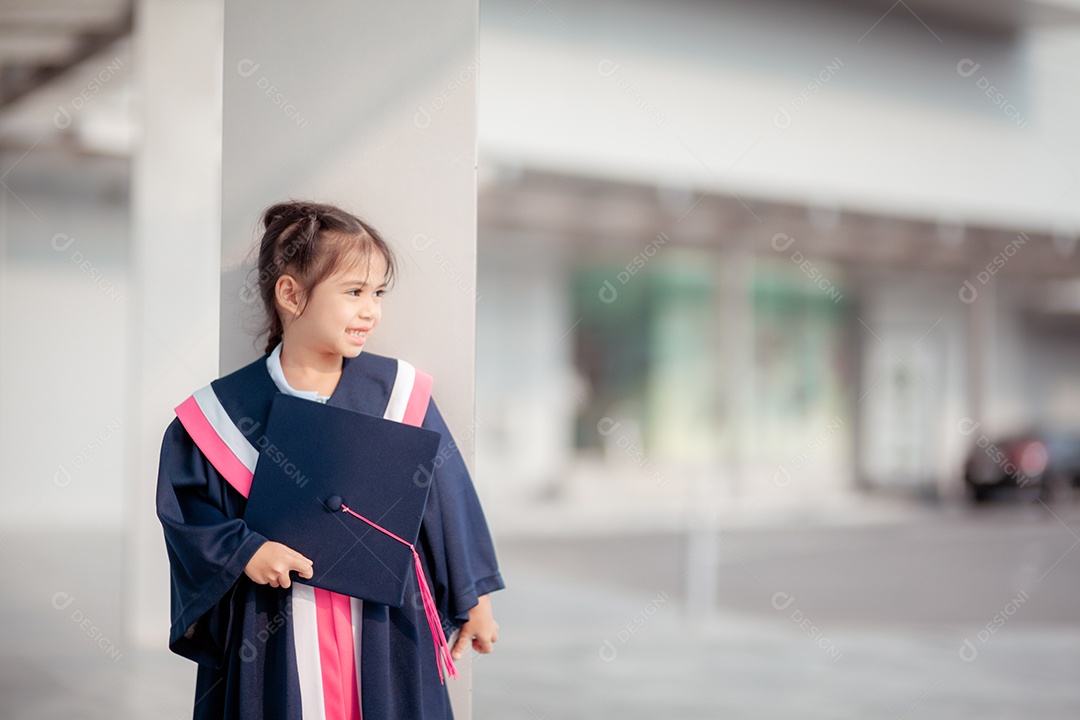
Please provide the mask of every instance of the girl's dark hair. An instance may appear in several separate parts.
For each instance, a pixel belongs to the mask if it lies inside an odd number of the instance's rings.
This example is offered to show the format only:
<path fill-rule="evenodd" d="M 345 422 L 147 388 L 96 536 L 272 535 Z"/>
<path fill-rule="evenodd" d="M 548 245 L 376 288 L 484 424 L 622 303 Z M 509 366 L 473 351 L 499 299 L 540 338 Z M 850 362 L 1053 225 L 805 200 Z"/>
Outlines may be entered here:
<path fill-rule="evenodd" d="M 275 288 L 280 275 L 289 274 L 296 278 L 304 288 L 304 305 L 313 288 L 344 265 L 346 261 L 359 262 L 368 258 L 372 252 L 378 252 L 385 258 L 387 267 L 385 281 L 388 286 L 395 278 L 396 260 L 390 247 L 374 228 L 356 216 L 332 205 L 300 201 L 292 201 L 273 205 L 265 211 L 262 220 L 264 230 L 260 245 L 257 264 L 259 292 L 266 310 L 266 322 L 261 332 L 269 334 L 265 352 L 270 352 L 282 340 L 283 326 L 276 307 Z"/>

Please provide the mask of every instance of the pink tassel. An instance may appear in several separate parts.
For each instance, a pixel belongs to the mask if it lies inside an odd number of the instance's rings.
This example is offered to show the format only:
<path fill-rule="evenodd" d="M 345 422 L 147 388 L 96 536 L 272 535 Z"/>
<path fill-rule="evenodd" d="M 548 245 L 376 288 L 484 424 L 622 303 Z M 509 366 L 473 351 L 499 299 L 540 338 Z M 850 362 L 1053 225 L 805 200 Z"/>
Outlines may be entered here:
<path fill-rule="evenodd" d="M 396 535 L 342 504 L 341 511 L 346 512 L 363 521 L 379 531 L 409 547 L 413 554 L 415 569 L 426 616 L 433 639 L 437 665 L 441 684 L 445 684 L 443 666 L 444 662 L 448 672 L 452 678 L 457 678 L 457 672 L 453 662 L 449 646 L 439 618 L 437 610 L 418 554 L 413 544 Z"/>

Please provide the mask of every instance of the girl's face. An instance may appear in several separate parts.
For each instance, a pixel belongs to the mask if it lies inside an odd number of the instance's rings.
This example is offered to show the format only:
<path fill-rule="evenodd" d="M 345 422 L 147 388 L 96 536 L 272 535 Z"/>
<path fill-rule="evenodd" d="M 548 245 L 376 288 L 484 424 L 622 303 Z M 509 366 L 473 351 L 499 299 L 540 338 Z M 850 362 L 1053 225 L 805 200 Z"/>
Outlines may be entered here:
<path fill-rule="evenodd" d="M 284 331 L 290 342 L 316 354 L 355 357 L 359 355 L 366 341 L 381 320 L 381 298 L 385 291 L 386 261 L 380 253 L 372 252 L 367 259 L 350 268 L 340 269 L 312 289 L 301 314 L 297 316 L 285 313 L 283 319 Z"/>

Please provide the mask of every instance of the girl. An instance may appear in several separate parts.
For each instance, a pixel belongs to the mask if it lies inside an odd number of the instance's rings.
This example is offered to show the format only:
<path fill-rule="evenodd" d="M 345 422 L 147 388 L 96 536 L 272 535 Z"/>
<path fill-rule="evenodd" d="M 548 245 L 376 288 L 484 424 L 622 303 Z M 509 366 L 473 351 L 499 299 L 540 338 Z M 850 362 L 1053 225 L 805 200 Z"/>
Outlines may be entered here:
<path fill-rule="evenodd" d="M 394 277 L 394 255 L 377 231 L 353 215 L 328 205 L 289 201 L 267 209 L 258 258 L 258 287 L 266 309 L 268 339 L 264 357 L 200 390 L 180 406 L 162 441 L 156 508 L 163 527 L 172 570 L 170 650 L 198 662 L 194 718 L 450 718 L 451 714 L 416 579 L 407 586 L 403 608 L 389 607 L 292 582 L 293 575 L 310 579 L 316 569 L 304 555 L 247 529 L 242 516 L 258 452 L 258 429 L 265 426 L 273 395 L 282 392 L 398 421 L 413 412 L 413 422 L 441 434 L 438 457 L 416 546 L 446 635 L 459 631 L 451 653 L 456 660 L 469 647 L 486 654 L 498 638 L 488 594 L 503 587 L 490 535 L 471 480 L 438 408 L 426 394 L 431 380 L 406 362 L 362 351 L 381 319 L 381 298 Z"/>

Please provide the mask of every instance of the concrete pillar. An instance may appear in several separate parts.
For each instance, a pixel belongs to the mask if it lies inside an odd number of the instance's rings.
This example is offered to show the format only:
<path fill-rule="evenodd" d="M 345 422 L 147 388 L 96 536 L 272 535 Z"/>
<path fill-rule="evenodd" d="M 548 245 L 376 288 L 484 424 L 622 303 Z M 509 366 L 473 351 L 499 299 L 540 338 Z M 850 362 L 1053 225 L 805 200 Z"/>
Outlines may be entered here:
<path fill-rule="evenodd" d="M 383 302 L 383 321 L 367 347 L 371 352 L 402 357 L 435 376 L 434 394 L 469 464 L 473 468 L 476 204 L 476 98 L 478 6 L 476 0 L 383 3 L 325 2 L 316 5 L 275 0 L 231 0 L 225 5 L 222 189 L 221 373 L 229 372 L 262 354 L 252 335 L 261 320 L 261 308 L 244 286 L 254 276 L 251 251 L 263 209 L 289 197 L 336 203 L 364 217 L 380 230 L 400 255 L 402 276 Z M 467 679 L 451 687 L 456 718 L 470 717 Z"/>
<path fill-rule="evenodd" d="M 725 450 L 728 470 L 727 475 L 731 500 L 736 506 L 746 493 L 750 479 L 750 451 L 753 438 L 754 390 L 755 374 L 754 301 L 753 294 L 754 260 L 749 239 L 739 235 L 721 257 L 722 299 L 720 335 L 722 380 L 721 391 L 724 399 L 726 434 L 729 443 Z"/>
<path fill-rule="evenodd" d="M 752 430 L 754 373 L 753 282 L 754 260 L 746 239 L 738 238 L 715 257 L 717 321 L 706 326 L 717 361 L 715 391 L 722 411 L 714 424 L 715 433 L 725 438 L 725 444 L 717 443 L 709 462 L 699 471 L 694 473 L 688 496 L 686 558 L 688 571 L 685 576 L 688 618 L 707 623 L 714 614 L 718 598 L 717 592 L 719 565 L 723 550 L 719 537 L 723 530 L 716 516 L 721 499 L 725 495 L 734 513 L 724 513 L 728 517 L 736 516 L 748 485 L 749 465 L 748 453 Z"/>
<path fill-rule="evenodd" d="M 999 431 L 991 402 L 995 392 L 994 380 L 995 372 L 994 368 L 997 342 L 997 278 L 991 275 L 987 281 L 961 295 L 962 299 L 968 304 L 967 323 L 967 354 L 968 404 L 970 417 L 982 425 L 981 432 L 991 436 Z"/>
<path fill-rule="evenodd" d="M 133 162 L 130 363 L 133 371 L 128 393 L 131 440 L 128 505 L 125 524 L 126 628 L 130 640 L 161 649 L 167 642 L 169 622 L 168 564 L 161 527 L 156 517 L 154 494 L 162 434 L 173 417 L 172 408 L 197 388 L 216 378 L 218 366 L 218 316 L 220 232 L 220 91 L 222 23 L 222 0 L 141 0 L 136 4 L 133 58 L 143 135 Z"/>

